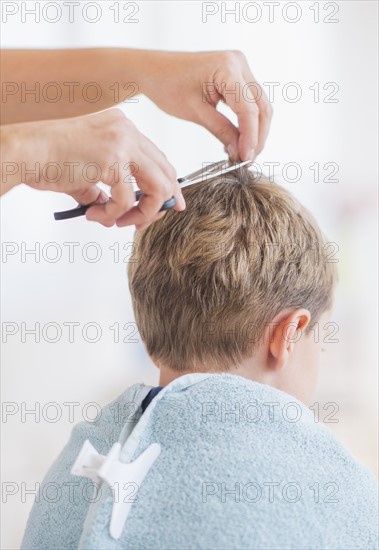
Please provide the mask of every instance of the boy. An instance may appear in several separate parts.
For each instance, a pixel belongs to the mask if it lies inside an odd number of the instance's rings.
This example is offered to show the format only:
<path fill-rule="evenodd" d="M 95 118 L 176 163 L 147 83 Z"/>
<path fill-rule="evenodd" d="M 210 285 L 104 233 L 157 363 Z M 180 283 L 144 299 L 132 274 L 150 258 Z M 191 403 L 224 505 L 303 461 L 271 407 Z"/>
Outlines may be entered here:
<path fill-rule="evenodd" d="M 104 408 L 98 423 L 82 423 L 74 428 L 71 439 L 47 475 L 42 486 L 52 483 L 76 489 L 53 504 L 42 498 L 33 506 L 22 548 L 94 549 L 131 548 L 377 549 L 376 481 L 337 441 L 326 427 L 315 423 L 309 405 L 314 390 L 323 336 L 315 340 L 312 328 L 323 329 L 330 316 L 336 279 L 335 264 L 327 261 L 325 240 L 311 214 L 281 187 L 262 178 L 257 180 L 249 170 L 243 169 L 184 189 L 187 206 L 185 212 L 170 212 L 136 236 L 134 252 L 129 265 L 129 283 L 137 325 L 150 357 L 160 369 L 160 385 L 154 389 L 138 384 L 127 390 L 112 404 Z M 114 416 L 115 404 L 121 415 Z"/>

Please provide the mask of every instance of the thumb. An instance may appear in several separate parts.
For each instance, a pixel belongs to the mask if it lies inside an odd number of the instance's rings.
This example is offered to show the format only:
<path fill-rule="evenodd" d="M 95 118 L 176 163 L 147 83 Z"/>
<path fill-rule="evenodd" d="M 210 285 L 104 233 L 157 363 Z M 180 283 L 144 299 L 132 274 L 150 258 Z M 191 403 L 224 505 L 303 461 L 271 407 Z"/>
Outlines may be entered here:
<path fill-rule="evenodd" d="M 204 104 L 203 108 L 198 114 L 198 118 L 197 123 L 202 125 L 224 144 L 225 148 L 232 160 L 236 161 L 239 159 L 238 150 L 239 131 L 226 116 L 217 111 L 215 107 L 209 104 Z"/>
<path fill-rule="evenodd" d="M 78 203 L 82 205 L 86 205 L 95 202 L 103 203 L 108 200 L 108 196 L 105 192 L 95 185 L 91 187 L 82 191 L 78 191 L 70 194 Z"/>

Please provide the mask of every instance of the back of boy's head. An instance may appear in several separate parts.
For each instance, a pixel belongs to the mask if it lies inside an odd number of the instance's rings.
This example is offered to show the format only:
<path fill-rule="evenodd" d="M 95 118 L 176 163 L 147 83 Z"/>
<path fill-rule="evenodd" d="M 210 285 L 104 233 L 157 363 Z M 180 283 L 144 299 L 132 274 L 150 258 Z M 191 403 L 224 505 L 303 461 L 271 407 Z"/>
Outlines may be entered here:
<path fill-rule="evenodd" d="M 278 313 L 286 309 L 305 308 L 311 312 L 310 327 L 318 320 L 321 314 L 331 308 L 336 274 L 335 264 L 328 262 L 326 242 L 314 218 L 301 204 L 282 187 L 245 169 L 241 169 L 208 181 L 183 188 L 187 209 L 182 212 L 170 211 L 143 231 L 136 232 L 134 249 L 128 268 L 129 284 L 137 326 L 150 356 L 156 361 L 176 371 L 225 370 L 252 356 L 265 330 Z"/>

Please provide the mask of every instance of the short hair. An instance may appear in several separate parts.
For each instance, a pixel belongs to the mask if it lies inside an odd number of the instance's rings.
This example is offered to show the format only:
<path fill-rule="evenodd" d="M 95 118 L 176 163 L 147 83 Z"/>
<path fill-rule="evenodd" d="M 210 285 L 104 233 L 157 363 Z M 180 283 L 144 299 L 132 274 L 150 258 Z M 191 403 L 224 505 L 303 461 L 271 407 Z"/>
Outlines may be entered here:
<path fill-rule="evenodd" d="M 226 370 L 252 356 L 265 329 L 278 313 L 289 308 L 306 308 L 311 313 L 311 322 L 308 328 L 316 323 L 322 313 L 332 307 L 334 283 L 337 277 L 335 264 L 327 260 L 327 242 L 310 212 L 282 187 L 245 168 L 184 188 L 183 193 L 187 206 L 183 212 L 170 211 L 143 231 L 137 231 L 128 269 L 129 285 L 137 326 L 150 358 L 180 372 L 194 371 L 201 365 L 209 370 Z"/>

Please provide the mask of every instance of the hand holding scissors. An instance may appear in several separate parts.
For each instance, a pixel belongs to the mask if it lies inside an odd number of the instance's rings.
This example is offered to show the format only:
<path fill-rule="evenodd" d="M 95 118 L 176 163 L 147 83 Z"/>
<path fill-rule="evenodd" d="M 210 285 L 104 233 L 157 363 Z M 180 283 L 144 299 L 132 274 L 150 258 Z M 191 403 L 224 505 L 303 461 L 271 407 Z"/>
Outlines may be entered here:
<path fill-rule="evenodd" d="M 228 160 L 223 160 L 206 166 L 188 175 L 177 180 L 181 189 L 187 186 L 202 182 L 204 182 L 226 173 L 236 170 L 253 162 L 249 160 L 235 164 Z M 85 205 L 79 205 L 76 207 L 67 211 L 55 212 L 54 215 L 55 220 L 63 220 L 81 216 L 86 214 L 87 210 L 97 203 L 92 203 Z M 174 196 L 173 197 L 165 201 L 160 209 L 160 212 L 169 210 L 176 205 L 176 200 Z M 139 189 L 135 191 L 135 201 L 137 202 L 142 198 L 143 194 Z"/>

